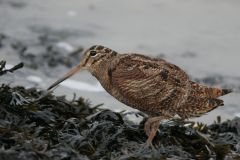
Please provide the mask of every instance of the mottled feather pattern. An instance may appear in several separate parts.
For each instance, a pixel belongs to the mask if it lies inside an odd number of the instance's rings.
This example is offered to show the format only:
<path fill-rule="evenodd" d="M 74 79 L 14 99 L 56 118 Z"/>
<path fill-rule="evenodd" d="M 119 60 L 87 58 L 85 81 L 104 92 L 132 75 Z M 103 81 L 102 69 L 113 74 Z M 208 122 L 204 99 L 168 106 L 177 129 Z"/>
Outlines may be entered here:
<path fill-rule="evenodd" d="M 163 59 L 159 58 L 153 58 L 143 55 L 133 53 L 135 54 L 119 54 L 118 60 L 115 65 L 108 69 L 107 74 L 109 83 L 115 91 L 109 91 L 115 98 L 127 105 L 140 110 L 151 116 L 162 115 L 166 115 L 172 116 L 176 113 L 183 117 L 197 117 L 223 104 L 223 100 L 216 100 L 220 103 L 215 103 L 214 99 L 226 93 L 230 93 L 230 90 L 225 90 L 224 92 L 218 88 L 202 86 L 194 82 L 190 81 L 186 73 L 182 69 L 175 65 L 170 63 Z M 113 57 L 117 55 L 117 52 L 111 50 L 105 47 L 95 47 L 91 48 L 95 50 L 99 48 L 110 53 L 107 57 Z M 150 111 L 154 109 L 154 113 Z M 183 111 L 187 114 L 182 114 Z"/>

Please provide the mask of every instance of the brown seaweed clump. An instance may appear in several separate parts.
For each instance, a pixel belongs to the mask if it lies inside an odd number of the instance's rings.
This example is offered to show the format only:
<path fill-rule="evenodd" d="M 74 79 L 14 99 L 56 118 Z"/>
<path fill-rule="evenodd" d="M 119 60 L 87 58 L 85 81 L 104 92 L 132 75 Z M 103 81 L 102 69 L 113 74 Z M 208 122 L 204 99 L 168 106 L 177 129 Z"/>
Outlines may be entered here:
<path fill-rule="evenodd" d="M 11 87 L 5 84 L 1 84 L 0 91 L 0 159 L 5 160 L 14 159 L 18 160 L 27 159 L 59 160 L 100 159 L 119 159 L 123 160 L 134 159 L 221 159 L 227 158 L 230 159 L 240 159 L 239 149 L 240 139 L 239 135 L 238 120 L 236 118 L 232 121 L 221 122 L 220 116 L 214 124 L 207 126 L 201 123 L 189 122 L 183 119 L 173 119 L 160 125 L 160 131 L 156 135 L 151 146 L 142 147 L 147 138 L 144 131 L 144 124 L 148 118 L 144 118 L 139 125 L 126 120 L 126 115 L 131 114 L 142 115 L 141 113 L 129 112 L 122 112 L 118 113 L 110 110 L 101 110 L 99 105 L 90 108 L 90 102 L 85 100 L 81 97 L 68 101 L 63 96 L 59 97 L 55 96 L 50 92 L 33 87 L 27 89 L 22 86 Z M 18 65 L 9 70 L 4 70 L 5 61 L 0 62 L 0 75 L 19 69 L 23 65 Z"/>

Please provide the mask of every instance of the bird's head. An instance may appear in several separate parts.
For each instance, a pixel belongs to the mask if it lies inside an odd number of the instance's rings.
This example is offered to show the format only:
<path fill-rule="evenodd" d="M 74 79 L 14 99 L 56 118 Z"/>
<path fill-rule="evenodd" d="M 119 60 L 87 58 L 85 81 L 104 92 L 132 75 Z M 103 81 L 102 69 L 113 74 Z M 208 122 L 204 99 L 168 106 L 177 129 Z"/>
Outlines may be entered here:
<path fill-rule="evenodd" d="M 63 81 L 77 73 L 85 69 L 92 73 L 97 69 L 100 64 L 104 65 L 104 63 L 108 61 L 110 59 L 115 56 L 117 56 L 117 52 L 114 51 L 106 47 L 99 45 L 95 45 L 86 50 L 82 58 L 82 61 L 74 68 L 58 80 L 50 86 L 47 90 L 49 90 L 51 89 Z"/>

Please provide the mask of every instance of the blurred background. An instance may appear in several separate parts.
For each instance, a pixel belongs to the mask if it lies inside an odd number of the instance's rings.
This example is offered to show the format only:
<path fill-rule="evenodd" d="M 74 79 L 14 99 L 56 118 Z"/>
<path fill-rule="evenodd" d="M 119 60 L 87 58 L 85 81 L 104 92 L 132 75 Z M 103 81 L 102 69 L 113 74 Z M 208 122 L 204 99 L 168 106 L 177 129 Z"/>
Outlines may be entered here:
<path fill-rule="evenodd" d="M 104 1 L 90 0 L 86 1 L 82 0 L 40 0 L 36 1 L 28 0 L 0 0 L 0 60 L 6 60 L 7 64 L 6 68 L 10 68 L 23 61 L 26 64 L 24 68 L 17 71 L 15 73 L 0 77 L 0 83 L 12 84 L 10 86 L 22 85 L 26 87 L 32 87 L 36 86 L 42 89 L 46 89 L 54 82 L 70 70 L 80 62 L 83 51 L 93 45 L 100 44 L 121 53 L 139 53 L 154 57 L 159 57 L 179 66 L 189 75 L 190 79 L 203 85 L 224 88 L 235 88 L 235 92 L 220 98 L 225 101 L 225 106 L 221 106 L 213 111 L 199 118 L 194 118 L 193 121 L 200 121 L 209 124 L 215 120 L 218 115 L 222 116 L 222 120 L 232 119 L 236 116 L 240 116 L 240 20 L 240 0 L 206 0 L 198 1 L 186 0 L 182 1 L 176 0 L 170 0 L 166 1 L 162 0 L 131 0 L 123 0 L 119 1 L 115 0 L 102 0 Z M 82 71 L 60 85 L 54 92 L 55 95 L 67 95 L 67 99 L 71 100 L 75 92 L 78 98 L 80 96 L 90 100 L 93 106 L 97 104 L 104 103 L 103 107 L 118 111 L 125 110 L 132 111 L 133 109 L 117 101 L 102 88 L 96 79 L 87 71 Z M 139 122 L 140 118 L 132 117 L 135 122 Z"/>

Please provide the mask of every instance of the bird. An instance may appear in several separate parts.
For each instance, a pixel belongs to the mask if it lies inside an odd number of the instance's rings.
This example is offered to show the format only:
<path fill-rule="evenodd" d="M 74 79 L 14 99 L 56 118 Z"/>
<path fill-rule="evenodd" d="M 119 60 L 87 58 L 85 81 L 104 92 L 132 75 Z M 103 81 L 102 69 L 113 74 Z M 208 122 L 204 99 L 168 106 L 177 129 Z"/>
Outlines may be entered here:
<path fill-rule="evenodd" d="M 84 69 L 89 71 L 92 75 L 96 77 L 104 89 L 111 95 L 119 101 L 131 107 L 139 110 L 146 114 L 149 118 L 145 123 L 144 128 L 145 132 L 148 137 L 147 141 L 143 144 L 146 146 L 151 145 L 153 139 L 160 125 L 161 120 L 173 118 L 176 114 L 182 118 L 199 117 L 211 111 L 219 106 L 224 106 L 224 101 L 217 98 L 234 91 L 231 89 L 223 89 L 212 87 L 204 86 L 190 80 L 186 73 L 179 67 L 161 58 L 153 58 L 145 55 L 133 53 L 120 54 L 113 50 L 101 45 L 93 45 L 84 52 L 81 62 L 74 68 L 50 86 L 47 90 L 51 89 L 63 81 Z"/>

